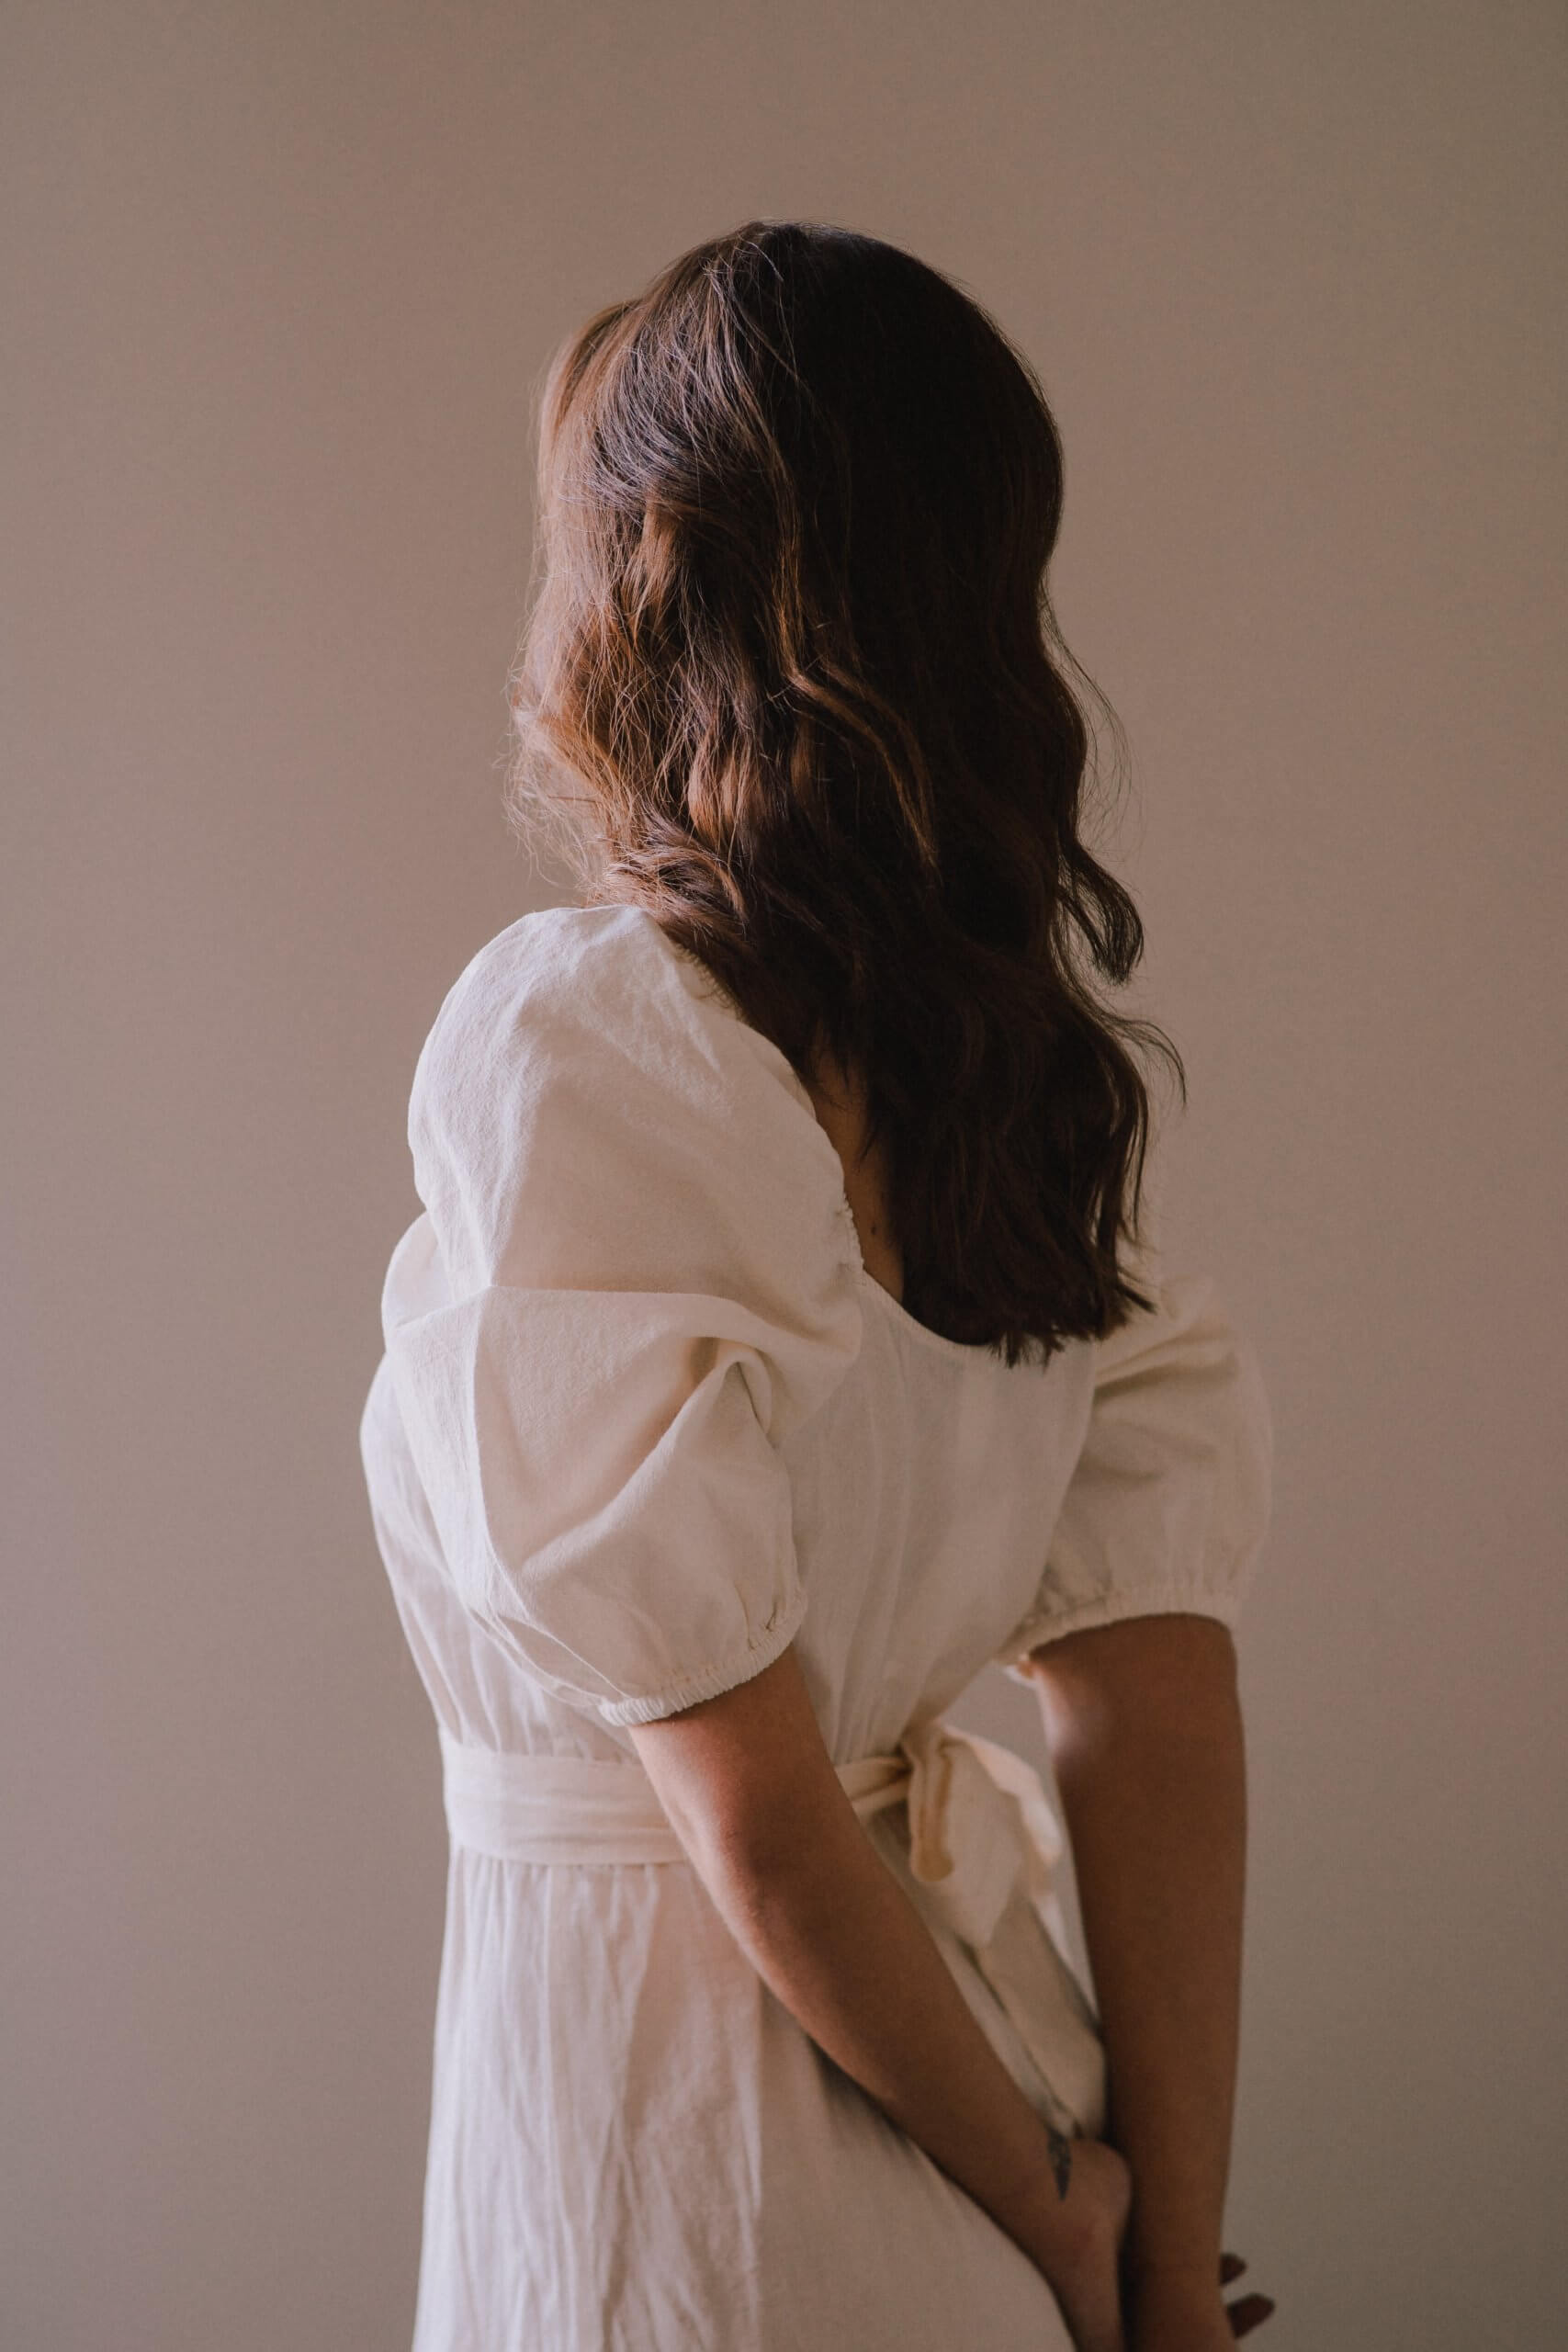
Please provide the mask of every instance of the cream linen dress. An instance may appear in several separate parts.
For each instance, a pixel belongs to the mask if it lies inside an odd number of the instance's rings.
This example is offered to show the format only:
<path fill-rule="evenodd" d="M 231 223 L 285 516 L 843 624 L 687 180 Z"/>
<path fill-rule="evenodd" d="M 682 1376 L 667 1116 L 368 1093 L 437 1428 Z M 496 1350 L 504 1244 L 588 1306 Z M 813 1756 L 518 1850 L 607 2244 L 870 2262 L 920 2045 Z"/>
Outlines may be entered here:
<path fill-rule="evenodd" d="M 750 1679 L 794 1643 L 834 1763 L 882 1754 L 957 1699 L 976 1674 L 1068 1631 L 1147 1611 L 1192 1611 L 1233 1624 L 1268 1522 L 1270 1426 L 1255 1362 L 1205 1281 L 1146 1271 L 1158 1304 L 1102 1343 L 1072 1342 L 1043 1369 L 944 1340 L 916 1321 L 863 1269 L 837 1154 L 786 1060 L 641 910 L 616 905 L 529 913 L 478 953 L 445 1000 L 415 1069 L 409 1128 L 421 1214 L 394 1250 L 383 1294 L 384 1344 L 360 1431 L 373 1519 L 402 1624 L 447 1749 L 637 1762 L 628 1730 Z M 414 2352 L 1059 2352 L 1068 2342 L 1054 2297 L 1020 2249 L 806 2034 L 736 1945 L 689 1862 L 510 1860 L 453 1837 L 439 1991 Z M 962 1940 L 933 1926 L 939 1947 L 998 2051 L 1043 2114 L 1050 2090 Z M 865 1826 L 908 1886 L 908 1819 L 902 1804 Z"/>

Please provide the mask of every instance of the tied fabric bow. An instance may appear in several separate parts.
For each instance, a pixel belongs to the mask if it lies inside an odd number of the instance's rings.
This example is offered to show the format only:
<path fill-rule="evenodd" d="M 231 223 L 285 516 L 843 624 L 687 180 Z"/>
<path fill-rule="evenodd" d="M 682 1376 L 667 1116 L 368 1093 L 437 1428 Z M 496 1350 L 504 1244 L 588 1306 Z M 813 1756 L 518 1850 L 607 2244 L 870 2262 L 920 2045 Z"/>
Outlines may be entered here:
<path fill-rule="evenodd" d="M 904 1792 L 909 1832 L 909 1866 L 925 1912 L 964 1944 L 1021 2040 L 1041 2077 L 1043 2119 L 1064 2136 L 1100 2131 L 1104 2121 L 1105 2055 L 1093 2012 L 1053 1932 L 1054 1873 L 1065 1843 L 1038 1774 L 1016 1753 L 934 1717 L 908 1728 L 897 1744 L 910 1772 Z"/>

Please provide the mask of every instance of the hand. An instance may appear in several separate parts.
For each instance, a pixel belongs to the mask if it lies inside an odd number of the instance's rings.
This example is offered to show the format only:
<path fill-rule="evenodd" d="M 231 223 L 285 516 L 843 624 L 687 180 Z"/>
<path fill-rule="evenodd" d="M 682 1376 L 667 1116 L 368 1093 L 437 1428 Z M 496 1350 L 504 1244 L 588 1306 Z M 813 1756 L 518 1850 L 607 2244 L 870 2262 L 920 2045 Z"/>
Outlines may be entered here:
<path fill-rule="evenodd" d="M 1158 2275 L 1128 2289 L 1131 2352 L 1226 2352 L 1236 2339 L 1252 2332 L 1270 2316 L 1276 2307 L 1271 2298 L 1254 2292 L 1225 2305 L 1220 2293 L 1195 2282 L 1161 2278 Z M 1220 2257 L 1218 2286 L 1223 2289 L 1243 2274 L 1247 2266 L 1240 2256 L 1227 2252 Z"/>
<path fill-rule="evenodd" d="M 1225 2306 L 1233 2340 L 1249 2333 L 1269 2318 L 1276 2308 L 1273 2299 L 1253 2291 Z M 1221 2256 L 1220 2280 L 1222 2288 L 1230 2284 L 1246 2271 L 1247 2266 L 1243 2258 L 1232 2252 Z"/>

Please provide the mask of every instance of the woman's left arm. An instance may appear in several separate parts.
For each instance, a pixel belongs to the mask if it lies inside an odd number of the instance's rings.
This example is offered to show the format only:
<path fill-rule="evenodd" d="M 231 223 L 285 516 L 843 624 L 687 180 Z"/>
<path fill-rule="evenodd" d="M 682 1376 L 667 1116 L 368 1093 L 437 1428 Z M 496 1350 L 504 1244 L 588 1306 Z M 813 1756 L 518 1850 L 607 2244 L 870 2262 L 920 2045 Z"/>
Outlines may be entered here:
<path fill-rule="evenodd" d="M 1213 2352 L 1235 2339 L 1218 2286 L 1237 2058 L 1246 1838 L 1245 1750 L 1232 1635 L 1219 1621 L 1190 1614 L 1137 1616 L 1062 1636 L 1030 1655 L 1074 1857 L 1085 1936 L 1107 2054 L 1110 2108 L 1107 2135 L 1131 2165 L 1134 2199 L 1125 2272 L 1131 2352 Z"/>

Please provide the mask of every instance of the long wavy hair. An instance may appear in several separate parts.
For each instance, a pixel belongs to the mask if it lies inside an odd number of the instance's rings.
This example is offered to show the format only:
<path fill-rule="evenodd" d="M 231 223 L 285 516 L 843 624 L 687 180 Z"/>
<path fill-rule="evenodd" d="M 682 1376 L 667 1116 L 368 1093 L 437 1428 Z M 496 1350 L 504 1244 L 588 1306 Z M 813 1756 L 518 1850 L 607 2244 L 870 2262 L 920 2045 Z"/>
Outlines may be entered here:
<path fill-rule="evenodd" d="M 1066 1339 L 1102 1337 L 1148 1300 L 1129 1277 L 1120 1249 L 1136 1242 L 1151 1112 L 1134 1046 L 1164 1056 L 1186 1097 L 1181 1058 L 1160 1030 L 1107 1007 L 1093 980 L 1124 984 L 1144 950 L 1134 903 L 1079 837 L 1091 737 L 1067 671 L 1108 707 L 1062 643 L 1045 582 L 1064 502 L 1060 438 L 1036 376 L 987 313 L 949 279 L 899 248 L 834 226 L 756 220 L 682 254 L 635 298 L 600 310 L 558 351 L 542 387 L 534 596 L 509 691 L 516 735 L 507 806 L 525 834 L 544 828 L 567 851 L 588 903 L 639 903 L 810 1084 L 829 1059 L 862 1080 L 870 1143 L 883 1146 L 907 1310 L 945 1338 L 1046 1363 Z"/>

